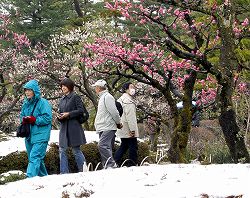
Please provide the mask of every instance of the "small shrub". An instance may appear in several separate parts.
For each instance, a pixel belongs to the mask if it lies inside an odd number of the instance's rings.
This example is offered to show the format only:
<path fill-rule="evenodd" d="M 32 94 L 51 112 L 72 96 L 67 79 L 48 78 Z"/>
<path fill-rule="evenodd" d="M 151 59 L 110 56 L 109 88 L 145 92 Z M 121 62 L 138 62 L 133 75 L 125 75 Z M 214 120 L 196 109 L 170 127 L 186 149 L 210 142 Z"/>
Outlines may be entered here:
<path fill-rule="evenodd" d="M 23 174 L 16 173 L 12 173 L 7 176 L 1 175 L 0 176 L 0 185 L 3 185 L 10 182 L 13 182 L 27 178 L 26 177 L 26 175 L 22 173 Z"/>
<path fill-rule="evenodd" d="M 219 143 L 211 145 L 209 144 L 208 144 L 204 153 L 204 154 L 208 160 L 211 156 L 211 163 L 221 164 L 226 163 L 233 163 L 233 161 L 230 154 L 228 147 L 224 144 L 217 144 Z"/>
<path fill-rule="evenodd" d="M 11 170 L 20 170 L 24 172 L 26 172 L 26 170 L 28 163 L 27 153 L 24 151 L 20 152 L 15 152 L 3 157 L 0 161 L 0 174 L 3 173 L 7 172 Z M 45 165 L 49 174 L 58 174 L 60 173 L 59 156 L 59 150 L 58 146 L 54 143 L 52 144 L 51 144 L 49 149 L 46 154 L 45 161 Z M 101 159 L 99 151 L 97 142 L 91 142 L 93 143 L 86 144 L 81 146 L 81 150 L 82 150 L 85 156 L 87 163 L 92 163 L 93 167 L 94 170 L 99 162 L 101 162 Z M 145 157 L 149 156 L 149 147 L 146 143 L 140 142 L 138 144 L 138 162 L 139 166 L 140 164 Z M 73 153 L 71 149 L 68 149 L 68 154 L 69 166 L 70 172 L 74 173 L 78 171 L 77 168 Z M 115 146 L 114 152 L 118 149 L 118 145 L 116 143 Z M 127 156 L 128 155 L 124 156 L 124 160 L 128 158 Z M 100 165 L 98 169 L 102 168 Z"/>
<path fill-rule="evenodd" d="M 26 169 L 28 164 L 28 160 L 27 153 L 24 151 L 20 152 L 15 152 L 11 153 L 6 156 L 3 157 L 0 161 L 0 174 L 13 170 L 20 170 L 24 172 L 26 172 Z"/>
<path fill-rule="evenodd" d="M 138 162 L 139 166 L 140 164 L 144 158 L 150 155 L 150 150 L 148 144 L 143 142 L 139 142 L 138 145 Z"/>
<path fill-rule="evenodd" d="M 46 154 L 45 159 L 45 164 L 48 174 L 58 174 L 60 173 L 59 156 L 59 148 L 57 144 L 53 143 L 49 145 L 51 146 L 50 147 Z"/>
<path fill-rule="evenodd" d="M 194 128 L 193 127 L 190 134 L 189 143 L 187 149 L 187 157 L 188 161 L 191 161 L 195 159 L 201 159 L 201 157 L 203 162 L 219 164 L 226 163 L 233 163 L 232 159 L 231 159 L 229 150 L 227 146 L 224 138 L 223 133 L 218 120 L 202 120 L 201 123 L 200 127 Z"/>
<path fill-rule="evenodd" d="M 81 146 L 81 148 L 85 156 L 87 163 L 90 163 L 91 162 L 93 166 L 94 169 L 101 160 L 101 158 L 98 148 L 98 143 L 96 142 L 91 142 L 93 143 L 86 144 Z M 101 168 L 100 166 L 99 170 Z"/>

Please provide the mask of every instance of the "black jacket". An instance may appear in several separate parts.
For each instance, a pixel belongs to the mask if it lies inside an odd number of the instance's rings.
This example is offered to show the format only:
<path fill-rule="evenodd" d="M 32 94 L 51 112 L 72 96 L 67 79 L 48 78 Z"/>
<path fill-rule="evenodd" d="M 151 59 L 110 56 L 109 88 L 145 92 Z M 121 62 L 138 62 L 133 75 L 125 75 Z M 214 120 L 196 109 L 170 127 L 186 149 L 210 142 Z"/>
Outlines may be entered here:
<path fill-rule="evenodd" d="M 59 142 L 59 146 L 62 147 L 72 147 L 79 146 L 86 143 L 86 140 L 83 128 L 79 121 L 80 116 L 83 114 L 84 110 L 84 106 L 80 96 L 73 92 L 72 92 L 66 96 L 62 97 L 59 104 L 59 112 L 61 113 L 65 112 L 69 112 L 69 117 L 66 119 L 60 120 L 60 127 Z"/>

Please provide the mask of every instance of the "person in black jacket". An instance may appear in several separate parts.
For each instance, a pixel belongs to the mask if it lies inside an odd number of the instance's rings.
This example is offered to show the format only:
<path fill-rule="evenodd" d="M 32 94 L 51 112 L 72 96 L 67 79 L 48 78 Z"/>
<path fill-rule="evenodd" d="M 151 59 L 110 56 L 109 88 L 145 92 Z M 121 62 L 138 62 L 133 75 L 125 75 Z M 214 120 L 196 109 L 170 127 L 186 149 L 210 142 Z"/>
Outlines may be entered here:
<path fill-rule="evenodd" d="M 74 83 L 70 78 L 65 78 L 60 84 L 62 91 L 64 95 L 61 99 L 59 105 L 59 113 L 57 117 L 60 122 L 59 146 L 60 168 L 60 173 L 62 174 L 69 173 L 68 163 L 67 150 L 68 147 L 72 147 L 73 152 L 78 169 L 79 173 L 83 171 L 83 167 L 86 166 L 86 161 L 84 155 L 80 149 L 80 145 L 85 144 L 86 142 L 85 134 L 80 121 L 81 118 L 86 111 L 83 103 L 79 95 L 74 92 Z"/>

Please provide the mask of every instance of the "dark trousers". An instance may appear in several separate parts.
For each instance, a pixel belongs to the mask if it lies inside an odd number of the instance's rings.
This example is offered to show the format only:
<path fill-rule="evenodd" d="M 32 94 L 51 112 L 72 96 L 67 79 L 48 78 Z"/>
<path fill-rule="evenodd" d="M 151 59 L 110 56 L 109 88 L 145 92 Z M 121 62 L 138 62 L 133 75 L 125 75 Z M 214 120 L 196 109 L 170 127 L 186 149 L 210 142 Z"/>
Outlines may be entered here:
<path fill-rule="evenodd" d="M 100 132 L 99 135 L 100 140 L 99 138 L 98 148 L 101 156 L 102 164 L 104 168 L 104 169 L 112 167 L 111 168 L 117 167 L 116 166 L 116 164 L 113 158 L 112 151 L 112 145 L 114 144 L 115 132 L 117 131 L 113 130 L 110 130 L 112 131 L 108 131 Z"/>
<path fill-rule="evenodd" d="M 138 148 L 137 138 L 121 138 L 121 144 L 117 151 L 116 150 L 114 158 L 116 162 L 120 167 L 123 163 L 122 158 L 127 151 L 128 150 L 129 150 L 128 157 L 129 161 L 128 159 L 127 162 L 124 163 L 124 165 L 131 166 L 136 166 L 137 164 L 138 152 L 137 154 Z M 125 158 L 124 160 L 126 160 Z"/>

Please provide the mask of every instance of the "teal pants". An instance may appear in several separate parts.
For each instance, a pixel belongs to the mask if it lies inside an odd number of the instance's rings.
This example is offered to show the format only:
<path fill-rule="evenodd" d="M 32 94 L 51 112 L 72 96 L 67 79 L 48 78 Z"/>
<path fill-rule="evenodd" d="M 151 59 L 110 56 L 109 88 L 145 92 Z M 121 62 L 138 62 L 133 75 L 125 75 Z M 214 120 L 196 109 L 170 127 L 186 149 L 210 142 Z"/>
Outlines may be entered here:
<path fill-rule="evenodd" d="M 45 165 L 44 160 L 46 153 L 48 142 L 40 142 L 32 144 L 31 144 L 29 140 L 25 140 L 25 143 L 28 156 L 28 165 L 26 173 L 27 177 L 41 176 L 45 176 L 48 175 Z"/>

